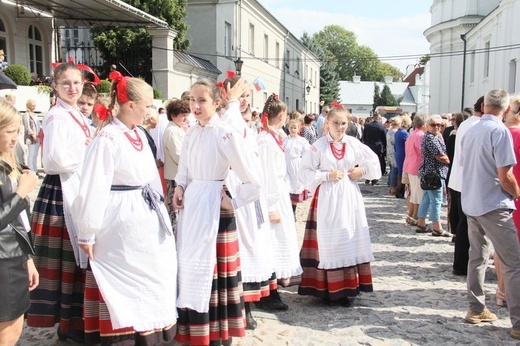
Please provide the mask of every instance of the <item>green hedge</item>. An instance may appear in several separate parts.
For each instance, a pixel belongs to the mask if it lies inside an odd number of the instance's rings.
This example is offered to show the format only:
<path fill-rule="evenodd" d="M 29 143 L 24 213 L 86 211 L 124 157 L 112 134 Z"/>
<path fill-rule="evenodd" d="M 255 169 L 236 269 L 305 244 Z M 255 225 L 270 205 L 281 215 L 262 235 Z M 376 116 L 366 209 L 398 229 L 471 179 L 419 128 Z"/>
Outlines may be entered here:
<path fill-rule="evenodd" d="M 9 65 L 4 71 L 6 75 L 10 78 L 18 85 L 30 85 L 31 81 L 31 76 L 29 71 L 25 66 L 16 64 L 12 64 L 14 65 Z"/>

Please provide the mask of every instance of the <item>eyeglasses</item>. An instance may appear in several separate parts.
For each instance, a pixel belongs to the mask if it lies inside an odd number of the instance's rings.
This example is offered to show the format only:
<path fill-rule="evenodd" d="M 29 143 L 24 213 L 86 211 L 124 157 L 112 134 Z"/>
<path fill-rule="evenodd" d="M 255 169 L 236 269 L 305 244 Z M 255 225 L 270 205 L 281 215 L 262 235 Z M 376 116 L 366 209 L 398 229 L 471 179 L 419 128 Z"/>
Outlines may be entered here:
<path fill-rule="evenodd" d="M 332 122 L 335 126 L 339 128 L 339 127 L 343 127 L 347 126 L 348 122 L 344 122 L 332 121 Z"/>
<path fill-rule="evenodd" d="M 84 82 L 80 82 L 76 81 L 77 82 L 56 82 L 56 84 L 62 86 L 66 88 L 71 89 L 72 87 L 77 88 L 84 84 Z"/>
<path fill-rule="evenodd" d="M 436 124 L 432 123 L 428 125 L 431 125 L 429 126 L 436 127 L 441 127 L 445 125 L 438 123 Z"/>

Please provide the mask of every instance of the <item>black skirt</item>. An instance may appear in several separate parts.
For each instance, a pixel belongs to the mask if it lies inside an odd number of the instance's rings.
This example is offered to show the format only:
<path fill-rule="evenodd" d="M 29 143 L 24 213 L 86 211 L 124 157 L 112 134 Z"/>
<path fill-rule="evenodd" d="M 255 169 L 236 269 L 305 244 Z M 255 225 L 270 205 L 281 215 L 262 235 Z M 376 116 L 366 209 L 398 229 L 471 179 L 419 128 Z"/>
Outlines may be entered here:
<path fill-rule="evenodd" d="M 28 311 L 30 305 L 27 260 L 26 256 L 20 256 L 20 257 L 5 259 L 0 259 L 0 322 L 6 322 L 16 319 Z"/>

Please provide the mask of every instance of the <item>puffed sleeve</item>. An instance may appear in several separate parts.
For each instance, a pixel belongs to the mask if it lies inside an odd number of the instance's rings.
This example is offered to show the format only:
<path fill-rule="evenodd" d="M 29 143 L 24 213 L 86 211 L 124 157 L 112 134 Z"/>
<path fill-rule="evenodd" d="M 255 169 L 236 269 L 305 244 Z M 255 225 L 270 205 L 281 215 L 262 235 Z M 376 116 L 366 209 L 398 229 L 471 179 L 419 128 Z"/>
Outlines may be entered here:
<path fill-rule="evenodd" d="M 189 158 L 188 157 L 188 151 L 190 144 L 192 130 L 190 129 L 184 138 L 180 155 L 179 159 L 178 170 L 174 180 L 175 180 L 176 184 L 182 186 L 185 190 L 188 184 L 188 168 L 187 166 Z"/>
<path fill-rule="evenodd" d="M 242 183 L 242 184 L 237 187 L 237 195 L 234 199 L 234 204 L 235 208 L 239 208 L 244 205 L 252 202 L 256 200 L 260 197 L 261 187 L 261 169 L 257 161 L 252 156 L 252 152 L 247 148 L 246 143 L 241 137 L 236 135 L 235 131 L 228 127 L 228 131 L 221 138 L 221 147 L 225 155 L 228 159 L 232 168 Z"/>
<path fill-rule="evenodd" d="M 376 154 L 366 145 L 358 141 L 349 141 L 349 145 L 352 146 L 355 151 L 355 165 L 357 165 L 364 170 L 363 179 L 370 180 L 377 180 L 381 178 L 381 172 L 380 163 L 378 158 Z"/>
<path fill-rule="evenodd" d="M 95 243 L 95 233 L 99 231 L 103 223 L 104 211 L 107 207 L 114 174 L 114 164 L 117 153 L 114 146 L 113 138 L 105 136 L 101 131 L 90 144 L 86 152 L 78 196 L 75 200 L 72 208 L 78 230 L 78 240 L 79 244 L 91 244 Z"/>
<path fill-rule="evenodd" d="M 81 168 L 86 147 L 85 142 L 87 137 L 83 136 L 78 136 L 78 125 L 66 120 L 64 116 L 60 114 L 52 114 L 46 119 L 44 129 L 45 137 L 43 147 L 43 163 L 44 169 L 47 174 L 54 174 L 71 173 L 76 171 Z"/>
<path fill-rule="evenodd" d="M 304 152 L 300 166 L 300 169 L 298 177 L 301 183 L 312 191 L 314 191 L 322 182 L 327 181 L 328 177 L 328 170 L 321 169 L 321 154 L 319 149 L 319 145 L 324 142 L 321 139 L 309 147 L 309 149 Z"/>

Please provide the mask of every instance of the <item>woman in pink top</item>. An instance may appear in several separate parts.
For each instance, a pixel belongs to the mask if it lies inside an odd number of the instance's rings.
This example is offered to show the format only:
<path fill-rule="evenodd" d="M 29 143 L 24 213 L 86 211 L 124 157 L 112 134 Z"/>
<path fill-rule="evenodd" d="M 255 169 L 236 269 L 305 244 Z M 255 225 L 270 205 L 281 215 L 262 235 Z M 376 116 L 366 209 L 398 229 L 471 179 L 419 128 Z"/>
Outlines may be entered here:
<path fill-rule="evenodd" d="M 511 96 L 510 106 L 510 110 L 505 117 L 505 124 L 509 129 L 512 135 L 513 143 L 517 164 L 513 168 L 513 173 L 517 181 L 520 181 L 520 95 Z M 501 262 L 498 256 L 494 256 L 494 264 L 496 269 L 498 285 L 495 296 L 497 305 L 501 306 L 505 306 L 505 284 Z M 516 209 L 513 213 L 513 218 L 518 234 L 519 242 L 520 240 L 520 202 L 518 199 L 514 201 Z"/>
<path fill-rule="evenodd" d="M 426 128 L 425 115 L 420 114 L 416 114 L 413 120 L 413 125 L 414 129 L 405 142 L 405 158 L 403 166 L 403 170 L 408 174 L 410 186 L 410 192 L 409 205 L 407 217 L 407 223 L 413 226 L 417 225 L 417 217 L 419 206 L 422 199 L 423 191 L 420 186 L 420 181 L 418 175 L 418 170 L 422 161 L 421 144 Z"/>

